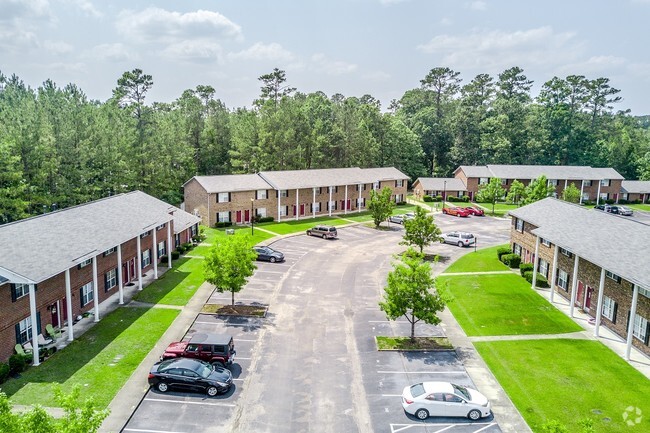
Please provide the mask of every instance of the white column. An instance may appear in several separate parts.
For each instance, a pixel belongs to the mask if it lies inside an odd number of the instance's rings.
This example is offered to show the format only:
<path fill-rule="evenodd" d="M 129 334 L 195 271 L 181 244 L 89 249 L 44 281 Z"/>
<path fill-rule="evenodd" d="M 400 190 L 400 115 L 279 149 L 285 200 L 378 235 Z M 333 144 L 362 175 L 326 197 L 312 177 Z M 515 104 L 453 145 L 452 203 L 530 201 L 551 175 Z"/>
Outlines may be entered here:
<path fill-rule="evenodd" d="M 535 252 L 533 260 L 534 265 L 533 269 L 532 284 L 531 288 L 535 290 L 537 277 L 538 267 L 538 258 L 540 241 L 540 237 L 536 236 Z"/>
<path fill-rule="evenodd" d="M 630 310 L 630 316 L 628 321 L 627 336 L 627 342 L 625 356 L 625 358 L 628 362 L 630 359 L 633 335 L 634 323 L 634 319 L 636 315 L 637 306 L 638 298 L 638 285 L 635 284 L 634 287 L 631 307 Z"/>
<path fill-rule="evenodd" d="M 584 185 L 584 178 L 581 182 L 580 199 L 579 203 L 582 204 L 583 197 Z"/>
<path fill-rule="evenodd" d="M 57 317 L 57 327 L 60 331 L 62 325 L 61 320 L 62 312 L 60 299 L 56 301 Z"/>
<path fill-rule="evenodd" d="M 94 256 L 92 260 L 93 272 L 93 294 L 94 300 L 93 298 L 94 304 L 94 322 L 99 322 L 100 318 L 99 317 L 99 310 L 98 287 L 97 263 L 97 256 Z"/>
<path fill-rule="evenodd" d="M 121 243 L 117 247 L 117 273 L 118 283 L 119 301 L 119 305 L 124 305 L 123 290 L 123 285 L 122 264 L 122 260 Z"/>
<path fill-rule="evenodd" d="M 596 203 L 598 206 L 600 198 L 601 184 L 600 180 L 598 180 L 598 186 L 597 199 L 597 203 Z"/>
<path fill-rule="evenodd" d="M 72 308 L 71 294 L 71 290 L 70 273 L 69 269 L 66 269 L 65 273 L 65 277 L 66 303 L 68 323 L 67 322 L 68 334 L 68 340 L 69 342 L 73 341 L 73 320 L 74 320 Z"/>
<path fill-rule="evenodd" d="M 316 196 L 316 192 L 315 188 L 312 188 L 313 193 L 312 204 L 312 215 L 314 219 L 315 217 L 315 210 Z"/>
<path fill-rule="evenodd" d="M 574 316 L 574 309 L 576 300 L 578 283 L 578 259 L 579 261 L 578 255 L 574 255 L 575 258 L 574 263 L 574 268 L 572 278 L 571 298 L 570 313 L 570 317 L 573 318 Z"/>
<path fill-rule="evenodd" d="M 137 264 L 138 286 L 139 284 L 138 290 L 143 290 L 142 279 L 142 260 L 141 243 L 141 239 L 139 234 L 137 237 Z"/>
<path fill-rule="evenodd" d="M 328 204 L 329 214 L 330 218 L 332 214 L 332 208 L 331 204 L 332 200 L 332 186 L 330 186 L 329 189 L 329 199 Z"/>
<path fill-rule="evenodd" d="M 358 206 L 358 212 L 361 212 L 361 207 L 362 199 L 361 201 L 362 195 L 362 190 L 363 188 L 362 184 L 360 184 L 357 186 L 359 190 L 357 208 Z"/>
<path fill-rule="evenodd" d="M 295 219 L 298 220 L 299 218 L 299 211 L 300 213 L 299 204 L 299 189 L 296 189 L 296 200 L 295 204 L 296 208 L 295 213 Z"/>
<path fill-rule="evenodd" d="M 348 187 L 349 186 L 345 185 L 345 189 L 344 206 L 344 214 L 347 214 L 348 206 Z"/>
<path fill-rule="evenodd" d="M 33 361 L 33 365 L 36 366 L 40 365 L 39 358 L 38 333 L 37 316 L 36 304 L 35 293 L 35 284 L 29 284 L 29 295 L 30 315 L 32 335 Z"/>
<path fill-rule="evenodd" d="M 555 290 L 555 283 L 557 276 L 557 266 L 559 249 L 558 245 L 555 245 L 554 250 L 554 255 L 552 267 L 551 286 L 550 300 L 552 304 L 553 303 Z"/>
<path fill-rule="evenodd" d="M 281 220 L 280 212 L 281 200 L 281 190 L 277 190 L 277 197 L 278 201 L 277 208 L 277 221 L 280 222 Z"/>
<path fill-rule="evenodd" d="M 154 228 L 152 229 L 153 235 L 153 255 L 154 275 L 154 279 L 158 279 L 158 268 L 157 266 L 159 257 L 158 256 L 158 250 L 157 237 L 156 233 L 158 229 Z"/>
<path fill-rule="evenodd" d="M 606 273 L 604 268 L 601 268 L 601 272 L 599 286 L 599 292 L 598 297 L 596 319 L 594 333 L 594 337 L 599 337 L 599 329 L 601 321 L 603 304 L 604 293 L 604 289 L 605 277 Z"/>
<path fill-rule="evenodd" d="M 171 254 L 173 249 L 172 246 L 172 242 L 171 227 L 172 221 L 167 222 L 167 249 L 166 247 L 168 258 L 168 269 L 172 269 L 172 254 Z"/>

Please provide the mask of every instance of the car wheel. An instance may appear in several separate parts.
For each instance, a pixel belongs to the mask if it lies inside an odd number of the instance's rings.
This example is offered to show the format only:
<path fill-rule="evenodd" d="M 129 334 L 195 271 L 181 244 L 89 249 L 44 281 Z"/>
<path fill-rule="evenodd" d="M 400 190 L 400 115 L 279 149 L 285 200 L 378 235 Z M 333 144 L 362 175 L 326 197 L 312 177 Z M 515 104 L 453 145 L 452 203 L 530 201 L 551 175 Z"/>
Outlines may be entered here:
<path fill-rule="evenodd" d="M 456 244 L 460 247 L 463 247 L 463 243 L 460 241 Z"/>
<path fill-rule="evenodd" d="M 276 258 L 274 257 L 270 257 L 269 261 L 271 262 L 269 263 L 274 263 L 276 262 Z"/>
<path fill-rule="evenodd" d="M 311 236 L 311 231 L 307 231 L 306 234 L 309 236 Z"/>
<path fill-rule="evenodd" d="M 418 409 L 415 413 L 415 415 L 418 419 L 423 420 L 425 420 L 429 415 L 428 411 L 425 409 Z"/>
<path fill-rule="evenodd" d="M 481 414 L 479 410 L 473 409 L 467 415 L 469 419 L 475 421 L 480 419 L 481 418 Z"/>
<path fill-rule="evenodd" d="M 169 387 L 168 386 L 165 382 L 159 382 L 156 387 L 157 387 L 158 391 L 163 392 L 163 393 L 168 391 Z"/>
<path fill-rule="evenodd" d="M 322 236 L 323 239 L 326 239 L 327 237 L 324 233 Z"/>
<path fill-rule="evenodd" d="M 206 391 L 207 395 L 213 397 L 217 395 L 218 393 L 218 389 L 214 386 L 209 386 Z"/>

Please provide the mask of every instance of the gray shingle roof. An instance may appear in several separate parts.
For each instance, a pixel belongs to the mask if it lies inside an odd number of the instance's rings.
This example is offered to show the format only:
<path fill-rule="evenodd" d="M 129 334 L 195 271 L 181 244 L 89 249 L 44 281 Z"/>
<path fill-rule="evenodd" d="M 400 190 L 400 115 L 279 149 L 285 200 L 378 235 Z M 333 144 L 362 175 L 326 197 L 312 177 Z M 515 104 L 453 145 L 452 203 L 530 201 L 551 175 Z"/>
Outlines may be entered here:
<path fill-rule="evenodd" d="M 209 193 L 229 192 L 240 191 L 252 191 L 265 189 L 269 189 L 269 184 L 257 174 L 237 174 L 233 175 L 196 176 L 195 176 L 183 185 L 184 186 L 188 184 L 192 179 L 196 179 L 201 186 Z"/>
<path fill-rule="evenodd" d="M 173 215 L 174 223 L 174 233 L 176 234 L 181 232 L 187 229 L 196 224 L 198 224 L 202 221 L 201 218 L 182 210 L 178 208 L 174 208 L 175 210 Z"/>
<path fill-rule="evenodd" d="M 0 226 L 0 245 L 7 246 L 0 249 L 0 274 L 4 269 L 37 283 L 61 272 L 84 260 L 136 237 L 145 231 L 172 220 L 171 212 L 180 214 L 185 212 L 140 191 L 133 191 L 81 205 L 7 224 Z"/>
<path fill-rule="evenodd" d="M 636 220 L 591 209 L 552 198 L 547 198 L 512 211 L 509 214 L 539 227 L 533 233 L 556 244 L 601 267 L 645 288 L 650 289 L 650 226 Z"/>
<path fill-rule="evenodd" d="M 319 169 L 305 170 L 277 171 L 263 171 L 258 174 L 269 183 L 274 188 L 280 190 L 309 188 L 325 186 L 329 186 L 352 185 L 362 183 L 371 183 L 382 180 L 409 179 L 407 175 L 392 167 L 362 169 L 357 167 L 350 168 Z"/>
<path fill-rule="evenodd" d="M 378 168 L 366 168 L 360 169 L 366 177 L 368 183 L 372 183 L 376 181 L 391 180 L 398 180 L 400 179 L 407 180 L 411 178 L 396 168 L 394 167 L 382 167 Z"/>
<path fill-rule="evenodd" d="M 466 177 L 471 178 L 491 177 L 494 175 L 488 170 L 487 166 L 470 166 L 460 165 L 454 172 L 454 174 L 460 170 L 461 170 L 465 173 Z"/>
<path fill-rule="evenodd" d="M 487 165 L 489 171 L 494 174 L 490 177 L 496 177 L 504 179 L 535 179 L 544 174 L 549 179 L 593 180 L 606 179 L 624 179 L 621 175 L 612 168 L 595 168 L 588 166 L 565 166 L 543 165 Z"/>
<path fill-rule="evenodd" d="M 466 191 L 466 186 L 460 179 L 456 178 L 427 178 L 421 177 L 416 180 L 415 183 L 420 183 L 425 191 L 429 191 L 433 190 L 438 191 L 442 191 L 446 189 L 448 191 Z M 446 180 L 446 186 L 444 185 Z"/>
<path fill-rule="evenodd" d="M 622 180 L 622 191 L 629 193 L 650 194 L 650 181 L 642 181 Z"/>

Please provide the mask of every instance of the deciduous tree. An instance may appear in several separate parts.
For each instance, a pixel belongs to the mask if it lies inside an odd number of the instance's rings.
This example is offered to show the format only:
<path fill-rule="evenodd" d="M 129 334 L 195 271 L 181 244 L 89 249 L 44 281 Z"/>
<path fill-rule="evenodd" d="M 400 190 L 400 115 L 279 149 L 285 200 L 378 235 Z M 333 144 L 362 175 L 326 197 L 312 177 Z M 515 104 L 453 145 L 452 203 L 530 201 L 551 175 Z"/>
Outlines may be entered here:
<path fill-rule="evenodd" d="M 405 233 L 401 244 L 418 247 L 421 254 L 423 253 L 423 248 L 431 244 L 439 241 L 441 232 L 440 228 L 434 223 L 434 219 L 432 215 L 428 215 L 422 207 L 418 206 L 415 210 L 415 215 L 413 219 L 405 219 L 404 222 Z"/>
<path fill-rule="evenodd" d="M 506 199 L 510 203 L 518 205 L 523 198 L 525 193 L 525 187 L 523 183 L 516 179 L 511 183 L 511 184 L 507 194 Z"/>
<path fill-rule="evenodd" d="M 379 193 L 374 189 L 370 191 L 370 201 L 368 205 L 368 209 L 371 213 L 376 228 L 392 214 L 395 204 L 391 199 L 392 192 L 390 188 L 384 187 Z"/>
<path fill-rule="evenodd" d="M 569 183 L 567 187 L 563 189 L 562 194 L 562 200 L 573 203 L 578 203 L 580 200 L 580 190 L 573 183 Z"/>
<path fill-rule="evenodd" d="M 501 179 L 497 178 L 491 178 L 489 182 L 480 186 L 477 195 L 477 200 L 482 202 L 491 203 L 492 205 L 492 215 L 494 215 L 494 211 L 496 202 L 503 197 L 505 193 L 505 189 L 501 186 Z"/>
<path fill-rule="evenodd" d="M 220 293 L 227 291 L 231 292 L 231 305 L 234 305 L 235 293 L 239 292 L 247 282 L 247 278 L 251 276 L 256 268 L 255 261 L 257 255 L 253 250 L 250 235 L 246 234 L 238 233 L 234 235 L 229 235 L 217 241 L 206 256 L 204 264 L 204 273 L 206 281 L 215 285 L 217 291 Z"/>
<path fill-rule="evenodd" d="M 555 191 L 555 186 L 550 185 L 545 175 L 541 175 L 541 176 L 531 181 L 531 183 L 526 187 L 525 192 L 525 196 L 523 202 L 524 206 L 525 205 L 541 200 L 552 195 Z"/>

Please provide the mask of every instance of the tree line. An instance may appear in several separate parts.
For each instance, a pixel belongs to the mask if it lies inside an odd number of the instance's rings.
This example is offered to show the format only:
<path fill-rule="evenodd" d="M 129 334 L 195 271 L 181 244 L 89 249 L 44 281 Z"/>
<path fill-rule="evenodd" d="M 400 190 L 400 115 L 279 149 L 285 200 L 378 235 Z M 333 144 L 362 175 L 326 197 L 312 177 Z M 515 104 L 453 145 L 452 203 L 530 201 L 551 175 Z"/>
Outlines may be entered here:
<path fill-rule="evenodd" d="M 373 96 L 347 97 L 338 93 L 329 97 L 322 92 L 303 93 L 288 85 L 285 72 L 276 68 L 271 73 L 260 76 L 260 95 L 249 108 L 229 108 L 219 100 L 214 87 L 205 84 L 185 91 L 171 103 L 149 102 L 146 95 L 154 84 L 153 77 L 138 69 L 125 72 L 118 80 L 110 98 L 103 102 L 89 99 L 74 83 L 61 88 L 49 79 L 36 89 L 26 86 L 19 77 L 0 74 L 0 224 L 127 191 L 139 189 L 177 206 L 182 200 L 182 184 L 193 176 L 313 168 L 395 166 L 415 180 L 419 176 L 449 176 L 458 165 L 489 164 L 548 164 L 612 166 L 628 179 L 650 178 L 650 142 L 647 119 L 636 118 L 626 111 L 615 111 L 614 106 L 620 103 L 619 90 L 611 87 L 607 78 L 589 79 L 583 76 L 554 77 L 543 85 L 537 98 L 531 95 L 532 83 L 518 66 L 508 69 L 496 77 L 481 73 L 464 85 L 458 72 L 442 67 L 432 69 L 421 81 L 419 87 L 406 91 L 400 99 L 392 101 L 385 112 Z"/>

